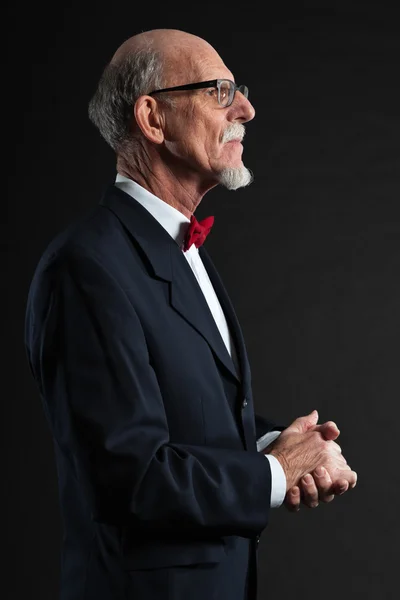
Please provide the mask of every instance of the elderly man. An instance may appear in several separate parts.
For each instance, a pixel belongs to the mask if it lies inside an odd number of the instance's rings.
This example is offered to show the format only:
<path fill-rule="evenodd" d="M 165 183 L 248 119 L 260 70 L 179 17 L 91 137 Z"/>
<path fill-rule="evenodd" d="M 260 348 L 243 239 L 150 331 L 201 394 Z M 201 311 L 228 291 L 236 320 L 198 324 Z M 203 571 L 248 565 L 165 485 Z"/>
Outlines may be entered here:
<path fill-rule="evenodd" d="M 348 466 L 335 440 L 340 433 L 332 421 L 319 425 L 316 411 L 283 428 L 254 415 L 249 366 L 243 337 L 231 302 L 203 244 L 213 224 L 212 216 L 198 223 L 193 214 L 205 193 L 220 183 L 231 190 L 249 184 L 252 176 L 242 161 L 244 126 L 255 114 L 246 86 L 238 85 L 216 51 L 205 40 L 178 30 L 156 30 L 138 34 L 122 44 L 106 68 L 90 104 L 89 115 L 117 156 L 117 178 L 91 213 L 56 237 L 40 260 L 29 293 L 26 323 L 26 346 L 31 369 L 39 388 L 55 442 L 61 504 L 65 530 L 62 549 L 61 600 L 243 600 L 256 598 L 257 541 L 268 522 L 271 509 L 285 503 L 290 510 L 297 510 L 301 501 L 309 507 L 328 501 L 356 484 L 356 475 Z"/>

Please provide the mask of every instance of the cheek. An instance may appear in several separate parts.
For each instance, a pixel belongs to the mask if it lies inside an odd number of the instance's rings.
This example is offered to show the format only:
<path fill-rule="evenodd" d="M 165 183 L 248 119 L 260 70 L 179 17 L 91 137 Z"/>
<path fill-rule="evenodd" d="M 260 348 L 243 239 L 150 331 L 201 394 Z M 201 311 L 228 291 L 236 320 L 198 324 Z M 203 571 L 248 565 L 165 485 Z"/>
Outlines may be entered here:
<path fill-rule="evenodd" d="M 206 154 L 210 160 L 217 160 L 221 158 L 223 151 L 223 147 L 220 142 L 220 135 L 221 137 L 220 129 L 216 127 L 209 126 L 204 132 L 202 145 Z"/>
<path fill-rule="evenodd" d="M 168 134 L 166 136 L 166 146 L 174 156 L 188 159 L 191 164 L 203 165 L 203 167 L 210 168 L 210 163 L 220 159 L 223 148 L 220 143 L 220 138 L 222 129 L 222 125 L 209 118 L 204 119 L 204 109 L 200 111 L 195 109 L 193 110 L 188 109 L 182 111 L 171 120 L 168 124 Z"/>

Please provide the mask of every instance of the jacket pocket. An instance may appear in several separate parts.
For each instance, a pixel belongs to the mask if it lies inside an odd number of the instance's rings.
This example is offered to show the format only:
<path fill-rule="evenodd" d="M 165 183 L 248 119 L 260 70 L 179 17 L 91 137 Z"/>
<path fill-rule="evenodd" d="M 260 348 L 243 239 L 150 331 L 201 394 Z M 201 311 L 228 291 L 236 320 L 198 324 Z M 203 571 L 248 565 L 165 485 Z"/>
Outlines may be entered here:
<path fill-rule="evenodd" d="M 141 541 L 141 543 L 133 544 L 124 550 L 124 561 L 126 570 L 147 569 L 152 569 L 166 567 L 213 563 L 219 563 L 226 554 L 224 540 L 208 541 L 188 541 L 152 540 L 150 541 Z"/>

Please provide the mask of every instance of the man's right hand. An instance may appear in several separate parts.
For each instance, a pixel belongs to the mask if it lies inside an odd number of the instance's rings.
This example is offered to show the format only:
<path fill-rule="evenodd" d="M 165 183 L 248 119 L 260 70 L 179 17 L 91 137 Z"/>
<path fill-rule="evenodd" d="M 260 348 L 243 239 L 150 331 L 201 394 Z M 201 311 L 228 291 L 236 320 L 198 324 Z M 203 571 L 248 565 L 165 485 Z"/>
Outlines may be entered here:
<path fill-rule="evenodd" d="M 357 480 L 357 474 L 349 468 L 346 461 L 342 455 L 340 446 L 334 440 L 339 434 L 335 424 L 331 422 L 317 426 L 318 413 L 314 411 L 309 415 L 298 418 L 290 426 L 284 430 L 274 442 L 267 447 L 265 453 L 274 455 L 283 467 L 287 482 L 287 490 L 298 484 L 303 476 L 314 471 L 319 466 L 323 466 L 328 472 L 333 483 L 347 481 L 350 487 L 354 487 Z"/>

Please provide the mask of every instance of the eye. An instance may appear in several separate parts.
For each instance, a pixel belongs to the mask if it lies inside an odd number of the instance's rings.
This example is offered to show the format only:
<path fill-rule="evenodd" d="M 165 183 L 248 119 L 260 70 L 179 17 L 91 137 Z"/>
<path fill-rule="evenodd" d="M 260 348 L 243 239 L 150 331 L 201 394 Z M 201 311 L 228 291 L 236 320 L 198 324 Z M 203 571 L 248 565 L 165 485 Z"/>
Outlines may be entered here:
<path fill-rule="evenodd" d="M 213 87 L 215 88 L 210 88 L 206 90 L 206 94 L 210 96 L 217 96 L 217 92 L 218 92 L 217 88 Z"/>
<path fill-rule="evenodd" d="M 229 95 L 229 91 L 225 86 L 221 86 L 220 93 L 220 97 L 222 102 L 223 101 L 227 99 Z"/>
<path fill-rule="evenodd" d="M 229 100 L 231 91 L 231 85 L 229 81 L 222 81 L 220 87 L 220 102 L 223 106 L 227 104 Z"/>

